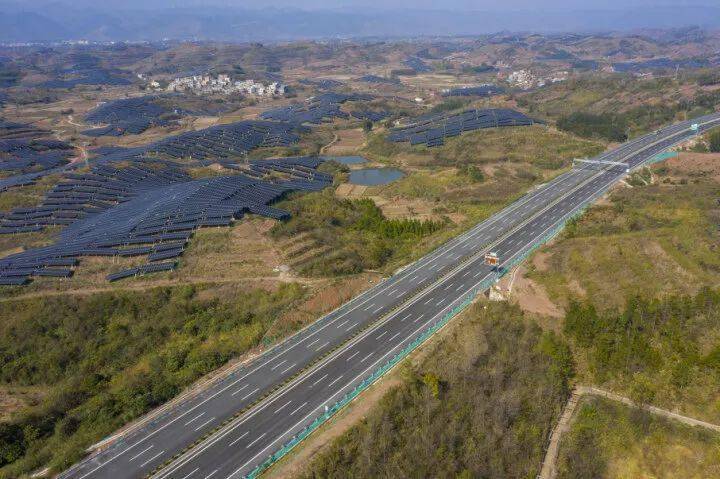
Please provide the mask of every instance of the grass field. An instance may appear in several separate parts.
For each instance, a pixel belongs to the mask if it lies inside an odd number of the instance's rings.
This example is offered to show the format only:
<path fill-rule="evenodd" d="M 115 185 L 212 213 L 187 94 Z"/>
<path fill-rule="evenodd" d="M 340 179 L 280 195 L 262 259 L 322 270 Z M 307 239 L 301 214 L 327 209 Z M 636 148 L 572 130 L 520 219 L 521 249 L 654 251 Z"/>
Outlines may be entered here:
<path fill-rule="evenodd" d="M 559 127 L 566 120 L 574 115 L 595 115 L 594 121 L 584 127 L 582 123 L 590 118 L 576 118 L 567 129 L 584 136 L 604 138 L 619 142 L 621 136 L 635 136 L 671 122 L 694 117 L 711 112 L 720 101 L 720 95 L 711 87 L 699 85 L 696 78 L 691 75 L 681 75 L 677 78 L 665 77 L 638 79 L 630 74 L 595 74 L 581 75 L 564 82 L 557 83 L 535 91 L 518 95 L 517 104 L 533 115 L 552 121 L 557 120 Z"/>
<path fill-rule="evenodd" d="M 608 201 L 593 207 L 578 220 L 569 225 L 559 239 L 541 251 L 531 267 L 530 277 L 544 285 L 554 302 L 566 306 L 572 298 L 586 298 L 601 310 L 623 305 L 628 297 L 635 296 L 655 297 L 669 293 L 693 293 L 703 286 L 714 286 L 720 284 L 720 257 L 716 254 L 720 243 L 717 231 L 720 223 L 720 207 L 717 200 L 720 196 L 720 184 L 710 175 L 688 177 L 688 171 L 679 164 L 671 169 L 666 166 L 655 166 L 653 174 L 654 184 L 618 188 L 609 195 Z"/>
<path fill-rule="evenodd" d="M 668 479 L 682 478 L 687 479 L 708 479 L 720 476 L 720 434 L 687 426 L 620 404 L 597 398 L 589 398 L 582 401 L 570 430 L 561 441 L 558 466 L 558 479 L 581 479 L 589 478 L 626 479 L 645 478 Z"/>
<path fill-rule="evenodd" d="M 449 140 L 440 148 L 412 147 L 406 144 L 386 142 L 382 132 L 369 135 L 366 147 L 358 152 L 379 163 L 400 168 L 407 173 L 405 177 L 387 185 L 367 188 L 363 195 L 383 199 L 390 203 L 401 201 L 412 204 L 413 200 L 426 211 L 429 207 L 436 216 L 448 216 L 463 229 L 485 218 L 537 184 L 548 180 L 563 171 L 574 157 L 591 156 L 603 150 L 601 143 L 578 139 L 571 135 L 541 126 L 491 129 L 467 133 Z"/>
<path fill-rule="evenodd" d="M 456 137 L 446 139 L 446 144 L 440 147 L 430 148 L 422 146 L 411 146 L 406 143 L 394 143 L 386 141 L 381 133 L 371 135 L 363 152 L 372 159 L 383 162 L 389 162 L 410 167 L 424 167 L 457 166 L 468 164 L 485 165 L 496 163 L 523 163 L 539 169 L 555 170 L 569 165 L 573 158 L 595 155 L 603 150 L 603 143 L 581 139 L 560 131 L 541 125 L 535 125 L 527 127 L 518 127 L 496 128 L 468 132 Z"/>

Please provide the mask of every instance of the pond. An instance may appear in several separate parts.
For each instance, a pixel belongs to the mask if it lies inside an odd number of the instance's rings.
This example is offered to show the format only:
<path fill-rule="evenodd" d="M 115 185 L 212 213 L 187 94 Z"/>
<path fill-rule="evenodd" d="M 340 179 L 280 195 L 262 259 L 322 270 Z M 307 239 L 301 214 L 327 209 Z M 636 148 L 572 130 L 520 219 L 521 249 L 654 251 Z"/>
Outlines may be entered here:
<path fill-rule="evenodd" d="M 327 156 L 323 157 L 329 160 L 333 160 L 339 163 L 346 165 L 353 165 L 366 163 L 368 160 L 361 156 Z"/>
<path fill-rule="evenodd" d="M 379 185 L 383 185 L 399 179 L 406 175 L 401 170 L 394 168 L 365 168 L 367 169 L 354 170 L 349 173 L 349 181 L 351 184 L 371 186 Z"/>

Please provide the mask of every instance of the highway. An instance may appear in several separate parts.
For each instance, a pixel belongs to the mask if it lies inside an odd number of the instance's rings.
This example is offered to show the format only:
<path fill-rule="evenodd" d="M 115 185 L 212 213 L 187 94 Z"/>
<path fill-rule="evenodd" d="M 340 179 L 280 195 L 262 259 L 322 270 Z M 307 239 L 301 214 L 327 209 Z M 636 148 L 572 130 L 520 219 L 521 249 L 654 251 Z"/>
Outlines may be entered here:
<path fill-rule="evenodd" d="M 689 128 L 691 122 L 683 122 L 626 143 L 593 159 L 602 162 L 622 162 L 628 166 L 606 163 L 588 163 L 567 172 L 527 194 L 503 210 L 437 249 L 279 344 L 249 364 L 237 370 L 199 395 L 174 406 L 147 424 L 60 475 L 64 478 L 137 478 L 153 474 L 158 478 L 239 478 L 243 477 L 376 369 L 465 299 L 469 293 L 499 274 L 484 264 L 484 252 L 491 250 L 498 253 L 503 265 L 509 265 L 535 247 L 537 243 L 626 175 L 626 169 L 637 167 L 657 154 L 693 135 Z M 700 124 L 701 131 L 720 124 L 720 113 L 692 121 Z"/>

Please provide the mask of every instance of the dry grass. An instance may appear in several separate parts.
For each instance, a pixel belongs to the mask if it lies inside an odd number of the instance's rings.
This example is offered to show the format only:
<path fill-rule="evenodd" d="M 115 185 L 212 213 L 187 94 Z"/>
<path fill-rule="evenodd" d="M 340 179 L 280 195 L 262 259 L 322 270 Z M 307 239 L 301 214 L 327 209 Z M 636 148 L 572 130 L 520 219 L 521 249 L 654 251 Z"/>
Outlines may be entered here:
<path fill-rule="evenodd" d="M 559 479 L 569 479 L 589 477 L 623 479 L 649 478 L 664 479 L 678 478 L 695 479 L 714 478 L 720 476 L 720 436 L 714 433 L 691 427 L 653 416 L 646 412 L 598 398 L 584 399 L 569 433 L 563 440 L 560 447 Z"/>
<path fill-rule="evenodd" d="M 325 150 L 324 154 L 331 156 L 351 155 L 356 153 L 365 145 L 365 134 L 361 128 L 351 128 L 353 129 L 340 130 L 336 132 L 338 136 L 338 140 Z"/>
<path fill-rule="evenodd" d="M 38 404 L 46 394 L 47 392 L 44 388 L 35 386 L 0 386 L 0 421 L 7 421 L 11 419 L 15 413 L 27 407 L 31 407 Z"/>
<path fill-rule="evenodd" d="M 564 306 L 574 297 L 587 297 L 601 309 L 623 306 L 628 296 L 636 295 L 657 297 L 671 293 L 692 293 L 704 286 L 717 286 L 720 282 L 720 261 L 717 256 L 720 240 L 717 233 L 720 215 L 717 199 L 720 194 L 720 184 L 713 169 L 712 155 L 684 154 L 679 158 L 655 166 L 653 172 L 654 185 L 629 188 L 618 187 L 610 193 L 607 201 L 593 207 L 554 244 L 543 249 L 541 263 L 531 268 L 530 276 L 544 286 L 557 304 Z"/>

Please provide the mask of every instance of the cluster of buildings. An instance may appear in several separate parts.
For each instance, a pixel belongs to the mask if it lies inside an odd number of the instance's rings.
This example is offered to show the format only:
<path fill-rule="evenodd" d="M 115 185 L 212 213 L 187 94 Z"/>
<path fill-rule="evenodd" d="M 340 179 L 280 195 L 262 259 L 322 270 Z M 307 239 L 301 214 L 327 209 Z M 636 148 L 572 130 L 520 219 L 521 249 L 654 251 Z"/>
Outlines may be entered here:
<path fill-rule="evenodd" d="M 529 70 L 520 70 L 514 71 L 508 75 L 507 79 L 508 83 L 515 87 L 525 90 L 538 87 L 541 87 L 547 84 L 561 82 L 567 80 L 569 72 L 565 71 L 556 72 L 546 77 L 536 75 Z"/>
<path fill-rule="evenodd" d="M 168 85 L 166 89 L 171 92 L 191 92 L 197 94 L 212 94 L 216 93 L 225 94 L 239 93 L 256 96 L 282 96 L 286 94 L 287 86 L 278 82 L 273 82 L 266 85 L 251 79 L 240 81 L 233 81 L 229 75 L 221 74 L 216 77 L 209 75 L 197 75 L 179 78 L 172 80 Z"/>

